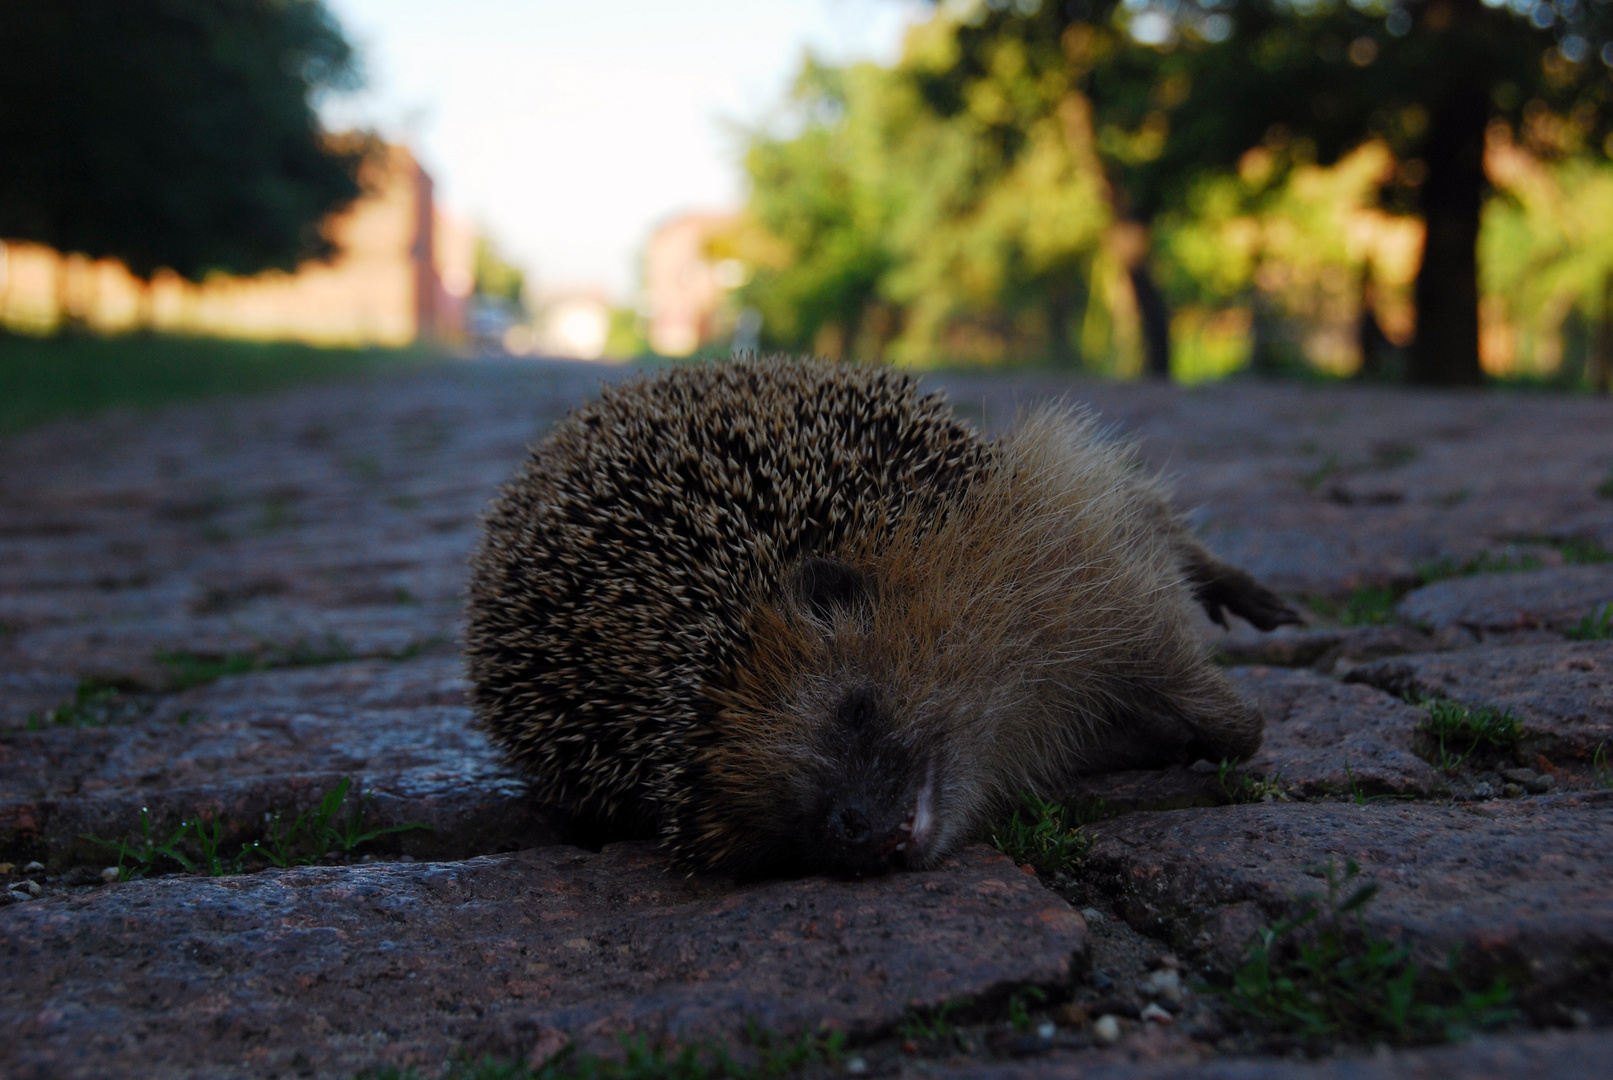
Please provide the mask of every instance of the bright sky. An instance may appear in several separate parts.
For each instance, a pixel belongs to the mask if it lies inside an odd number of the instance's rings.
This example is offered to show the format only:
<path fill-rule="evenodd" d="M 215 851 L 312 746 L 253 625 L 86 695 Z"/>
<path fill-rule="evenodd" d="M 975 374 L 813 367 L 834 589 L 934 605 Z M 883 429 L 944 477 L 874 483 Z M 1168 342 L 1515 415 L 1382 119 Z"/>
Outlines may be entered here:
<path fill-rule="evenodd" d="M 437 182 L 439 202 L 475 218 L 543 290 L 599 284 L 626 302 L 636 284 L 638 255 L 652 226 L 681 210 L 735 207 L 744 194 L 734 122 L 753 124 L 779 106 L 807 48 L 830 60 L 895 59 L 906 23 L 928 7 L 918 0 L 326 0 L 364 54 L 369 86 L 363 93 L 325 107 L 327 125 L 337 129 L 362 123 L 413 147 Z"/>

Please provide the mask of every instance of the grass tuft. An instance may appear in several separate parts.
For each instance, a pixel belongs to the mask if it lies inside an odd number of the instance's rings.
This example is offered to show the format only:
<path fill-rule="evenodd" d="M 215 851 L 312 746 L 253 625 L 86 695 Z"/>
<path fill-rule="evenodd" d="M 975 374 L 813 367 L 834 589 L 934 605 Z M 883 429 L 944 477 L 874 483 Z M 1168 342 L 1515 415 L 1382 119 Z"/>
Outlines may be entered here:
<path fill-rule="evenodd" d="M 1377 884 L 1358 882 L 1359 864 L 1347 859 L 1342 875 L 1332 861 L 1311 870 L 1326 881 L 1327 893 L 1301 896 L 1298 915 L 1258 932 L 1227 987 L 1210 987 L 1239 1012 L 1268 1029 L 1318 1041 L 1336 1038 L 1383 1039 L 1403 1045 L 1458 1040 L 1473 1031 L 1507 1022 L 1517 1014 L 1509 1007 L 1513 996 L 1505 981 L 1498 978 L 1483 992 L 1468 991 L 1455 977 L 1458 956 L 1453 952 L 1448 971 L 1425 978 L 1405 946 L 1373 937 L 1366 928 L 1363 911 L 1379 890 Z"/>
<path fill-rule="evenodd" d="M 1091 840 L 1083 831 L 1085 826 L 1110 816 L 1108 805 L 1101 799 L 1086 805 L 1045 801 L 1034 795 L 1023 795 L 1024 808 L 1015 810 L 1006 825 L 990 834 L 992 845 L 1019 865 L 1030 865 L 1042 874 L 1073 873 L 1091 846 Z"/>
<path fill-rule="evenodd" d="M 1426 699 L 1421 704 L 1427 714 L 1417 729 L 1428 742 L 1430 750 L 1426 757 L 1436 768 L 1447 774 L 1454 773 L 1478 750 L 1505 752 L 1516 746 L 1523 735 L 1522 723 L 1507 709 L 1498 711 L 1490 707 L 1473 707 L 1442 699 Z M 1464 745 L 1468 748 L 1458 755 L 1450 748 Z"/>
<path fill-rule="evenodd" d="M 347 806 L 351 780 L 345 776 L 334 789 L 324 795 L 316 808 L 286 823 L 278 812 L 266 816 L 261 837 L 240 843 L 233 857 L 225 854 L 226 833 L 222 815 L 217 808 L 185 818 L 172 832 L 154 834 L 148 808 L 141 808 L 138 833 L 119 841 L 85 834 L 81 838 L 116 852 L 119 881 L 157 875 L 177 868 L 184 873 L 218 876 L 241 873 L 252 859 L 277 867 L 315 864 L 334 854 L 351 855 L 357 847 L 386 835 L 432 827 L 421 823 L 367 829 L 364 808 L 368 795 Z"/>
<path fill-rule="evenodd" d="M 46 710 L 28 714 L 26 729 L 36 731 L 49 727 L 88 728 L 105 727 L 119 714 L 129 711 L 117 688 L 92 679 L 81 681 L 76 688 L 73 700 Z"/>
<path fill-rule="evenodd" d="M 1594 780 L 1598 788 L 1603 789 L 1613 788 L 1613 764 L 1609 760 L 1607 744 L 1605 740 L 1597 746 L 1592 759 L 1592 767 Z"/>
<path fill-rule="evenodd" d="M 1321 595 L 1312 595 L 1305 598 L 1306 605 L 1319 616 L 1336 622 L 1343 627 L 1382 625 L 1396 621 L 1394 606 L 1404 591 L 1391 586 L 1364 585 L 1356 588 L 1343 600 Z"/>
<path fill-rule="evenodd" d="M 1602 605 L 1599 609 L 1594 609 L 1582 618 L 1577 625 L 1566 630 L 1564 635 L 1572 640 L 1581 641 L 1613 640 L 1613 601 Z"/>
<path fill-rule="evenodd" d="M 1240 772 L 1236 760 L 1222 759 L 1217 768 L 1218 783 L 1224 795 L 1232 804 L 1246 804 L 1277 801 L 1288 801 L 1278 776 L 1267 779 Z"/>
<path fill-rule="evenodd" d="M 723 1044 L 705 1041 L 685 1044 L 651 1044 L 642 1036 L 621 1036 L 623 1052 L 619 1058 L 577 1053 L 573 1043 L 538 1066 L 486 1057 L 478 1061 L 458 1060 L 436 1075 L 442 1080 L 767 1080 L 792 1074 L 814 1064 L 839 1069 L 844 1050 L 844 1034 L 840 1032 L 789 1039 L 759 1032 L 753 1025 L 746 1036 L 744 1061 Z M 391 1066 L 361 1071 L 354 1080 L 425 1080 L 416 1069 Z"/>

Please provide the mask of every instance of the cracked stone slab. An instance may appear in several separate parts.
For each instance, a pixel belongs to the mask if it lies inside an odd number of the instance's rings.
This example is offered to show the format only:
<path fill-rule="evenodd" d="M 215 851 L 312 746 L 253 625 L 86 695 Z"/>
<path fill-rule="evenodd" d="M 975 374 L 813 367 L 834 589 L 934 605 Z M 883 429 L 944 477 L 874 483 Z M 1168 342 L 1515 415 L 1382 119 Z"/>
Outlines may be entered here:
<path fill-rule="evenodd" d="M 458 1049 L 520 1057 L 553 1031 L 608 1049 L 619 1033 L 738 1039 L 750 1021 L 785 1035 L 832 1027 L 863 1035 L 888 1029 L 908 1010 L 966 996 L 989 1000 L 1023 984 L 1066 984 L 1085 949 L 1085 923 L 1068 905 L 994 851 L 971 846 L 937 870 L 853 882 L 816 878 L 743 886 L 674 872 L 645 846 L 626 844 L 596 854 L 560 846 L 452 863 L 320 867 L 225 878 L 166 878 L 127 883 L 0 910 L 0 948 L 9 970 L 0 1003 L 0 1073 L 15 1078 L 95 1077 L 124 1071 L 133 1060 L 148 1077 L 348 1077 L 364 1066 L 435 1067 Z"/>
<path fill-rule="evenodd" d="M 1289 1058 L 1147 1061 L 1145 1047 L 1139 1047 L 1136 1061 L 1126 1060 L 1124 1049 L 1113 1051 L 1094 1062 L 1093 1055 L 1059 1055 L 1036 1061 L 937 1069 L 929 1074 L 945 1080 L 967 1077 L 983 1080 L 1146 1080 L 1468 1080 L 1603 1080 L 1613 1059 L 1613 1033 L 1597 1032 L 1561 1032 L 1476 1038 L 1459 1045 L 1412 1050 L 1347 1054 L 1320 1061 L 1304 1061 Z"/>
<path fill-rule="evenodd" d="M 430 657 L 401 663 L 371 661 L 245 674 L 164 698 L 145 719 L 98 728 L 62 728 L 0 733 L 0 852 L 40 859 L 56 871 L 73 864 L 105 865 L 108 850 L 84 837 L 121 838 L 137 825 L 144 806 L 158 824 L 215 812 L 231 841 L 256 835 L 265 814 L 277 811 L 288 818 L 309 810 L 345 776 L 366 796 L 365 815 L 374 827 L 421 823 L 432 828 L 389 836 L 382 846 L 422 857 L 460 857 L 553 842 L 553 833 L 526 793 L 525 785 L 473 724 L 458 657 Z"/>
<path fill-rule="evenodd" d="M 1309 868 L 1353 858 L 1381 891 L 1364 911 L 1371 931 L 1408 944 L 1423 963 L 1442 965 L 1452 945 L 1463 947 L 1463 964 L 1478 975 L 1504 973 L 1529 1009 L 1582 997 L 1606 1005 L 1613 960 L 1613 792 L 1594 795 L 1479 804 L 1473 807 L 1403 803 L 1260 804 L 1126 816 L 1089 827 L 1094 843 L 1083 870 L 1098 887 L 1111 894 L 1128 922 L 1214 964 L 1234 963 L 1256 928 L 1297 912 L 1297 897 L 1325 889 Z"/>
<path fill-rule="evenodd" d="M 1443 793 L 1447 788 L 1437 772 L 1414 751 L 1415 731 L 1424 714 L 1402 701 L 1370 687 L 1340 683 L 1310 671 L 1251 666 L 1228 671 L 1236 687 L 1259 706 L 1266 719 L 1265 739 L 1261 749 L 1245 766 L 1248 772 L 1279 781 L 1285 789 L 1307 797 L 1362 793 L 1425 796 Z"/>
<path fill-rule="evenodd" d="M 1524 727 L 1523 745 L 1528 755 L 1536 752 L 1588 759 L 1600 744 L 1613 738 L 1613 642 L 1569 642 L 1537 645 L 1487 646 L 1446 654 L 1397 658 L 1355 668 L 1346 675 L 1347 680 L 1372 685 L 1402 696 L 1445 698 L 1465 705 L 1510 709 Z"/>
<path fill-rule="evenodd" d="M 1569 566 L 1525 572 L 1483 575 L 1441 581 L 1409 592 L 1396 604 L 1396 613 L 1405 620 L 1437 631 L 1453 628 L 1462 628 L 1482 638 L 1507 633 L 1546 631 L 1558 634 L 1577 626 L 1586 616 L 1613 602 L 1613 564 Z"/>

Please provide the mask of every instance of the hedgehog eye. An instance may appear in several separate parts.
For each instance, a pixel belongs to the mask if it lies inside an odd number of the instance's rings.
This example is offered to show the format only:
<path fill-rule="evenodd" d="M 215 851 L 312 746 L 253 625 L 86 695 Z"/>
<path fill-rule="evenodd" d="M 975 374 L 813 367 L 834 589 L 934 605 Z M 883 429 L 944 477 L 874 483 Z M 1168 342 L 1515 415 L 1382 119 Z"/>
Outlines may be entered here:
<path fill-rule="evenodd" d="M 806 559 L 795 572 L 793 585 L 795 594 L 804 611 L 822 622 L 831 622 L 836 612 L 854 615 L 863 613 L 871 606 L 873 595 L 872 585 L 863 573 L 841 561 L 814 557 Z"/>

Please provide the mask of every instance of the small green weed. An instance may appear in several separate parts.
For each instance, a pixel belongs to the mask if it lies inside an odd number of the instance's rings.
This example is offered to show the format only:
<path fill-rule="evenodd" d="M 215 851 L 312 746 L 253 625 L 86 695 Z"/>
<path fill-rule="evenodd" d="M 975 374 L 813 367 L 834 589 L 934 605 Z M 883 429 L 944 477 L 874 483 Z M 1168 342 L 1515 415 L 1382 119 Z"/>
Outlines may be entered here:
<path fill-rule="evenodd" d="M 276 646 L 264 642 L 259 652 L 233 652 L 221 654 L 159 650 L 154 656 L 167 670 L 169 687 L 174 690 L 184 690 L 211 683 L 221 678 L 280 667 L 311 666 L 349 661 L 357 657 L 349 645 L 335 635 L 330 635 L 318 645 L 302 638 L 288 646 Z"/>
<path fill-rule="evenodd" d="M 1047 994 L 1040 988 L 1033 986 L 1026 986 L 1014 992 L 1010 997 L 1008 1004 L 1009 1021 L 1014 1030 L 1022 1032 L 1030 1030 L 1032 1023 L 1031 1006 L 1044 1004 L 1047 1000 Z"/>
<path fill-rule="evenodd" d="M 1278 776 L 1267 779 L 1239 772 L 1237 760 L 1223 759 L 1218 765 L 1217 776 L 1220 789 L 1232 804 L 1245 804 L 1278 801 L 1287 801 Z"/>
<path fill-rule="evenodd" d="M 1549 541 L 1561 554 L 1565 564 L 1574 565 L 1592 565 L 1613 562 L 1613 553 L 1595 539 L 1583 537 L 1568 537 Z"/>
<path fill-rule="evenodd" d="M 1598 745 L 1593 755 L 1592 763 L 1594 779 L 1598 788 L 1605 789 L 1613 788 L 1613 764 L 1610 765 L 1606 741 Z"/>
<path fill-rule="evenodd" d="M 1302 474 L 1300 478 L 1302 484 L 1308 492 L 1315 492 L 1330 479 L 1340 473 L 1341 467 L 1338 461 L 1332 456 L 1328 456 L 1316 467 Z"/>
<path fill-rule="evenodd" d="M 1607 640 L 1613 639 L 1613 602 L 1610 602 L 1584 616 L 1577 625 L 1566 630 L 1564 635 L 1573 640 L 1582 641 Z"/>
<path fill-rule="evenodd" d="M 1472 707 L 1441 699 L 1426 699 L 1421 704 L 1428 714 L 1417 728 L 1431 746 L 1426 759 L 1439 770 L 1448 774 L 1455 772 L 1478 750 L 1507 751 L 1516 746 L 1523 734 L 1522 724 L 1506 709 L 1499 711 L 1489 707 Z M 1464 745 L 1468 748 L 1458 755 L 1449 748 Z"/>
<path fill-rule="evenodd" d="M 44 711 L 29 714 L 26 725 L 28 730 L 41 730 L 49 726 L 77 728 L 104 727 L 110 722 L 120 703 L 117 688 L 93 680 L 83 680 L 76 688 L 73 700 Z"/>
<path fill-rule="evenodd" d="M 1387 794 L 1367 795 L 1359 785 L 1354 777 L 1349 760 L 1345 758 L 1344 767 L 1352 801 L 1357 805 L 1368 805 L 1375 802 L 1387 800 L 1398 797 Z M 1408 796 L 1397 796 L 1401 798 L 1411 798 Z"/>
<path fill-rule="evenodd" d="M 350 778 L 344 777 L 321 801 L 315 809 L 299 816 L 287 826 L 279 814 L 272 815 L 266 822 L 264 840 L 253 842 L 252 849 L 277 867 L 317 862 L 336 851 L 349 855 L 357 847 L 382 836 L 432 827 L 418 822 L 372 829 L 365 829 L 364 808 L 370 796 L 361 796 L 338 825 L 337 819 L 347 798 L 351 783 Z"/>
<path fill-rule="evenodd" d="M 1433 978 L 1423 977 L 1407 948 L 1372 936 L 1365 926 L 1364 909 L 1378 891 L 1376 883 L 1356 883 L 1361 868 L 1349 859 L 1341 876 L 1331 859 L 1325 868 L 1311 868 L 1327 883 L 1327 893 L 1299 897 L 1299 914 L 1259 932 L 1233 976 L 1231 986 L 1213 988 L 1234 1008 L 1270 1028 L 1317 1040 L 1341 1037 L 1386 1039 L 1399 1044 L 1458 1040 L 1472 1031 L 1512 1020 L 1512 992 L 1499 977 L 1484 992 L 1470 992 L 1455 979 L 1456 955 L 1452 954 L 1450 970 Z M 1426 999 L 1438 988 L 1454 1003 L 1442 1004 Z"/>
<path fill-rule="evenodd" d="M 1417 569 L 1419 584 L 1428 584 L 1447 579 L 1490 574 L 1520 572 L 1539 569 L 1545 565 L 1543 560 L 1537 556 L 1525 553 L 1505 552 L 1498 553 L 1484 552 L 1465 560 L 1458 560 L 1448 556 L 1419 565 Z"/>
<path fill-rule="evenodd" d="M 748 1051 L 743 1061 L 724 1045 L 710 1041 L 671 1046 L 649 1044 L 643 1037 L 622 1036 L 623 1055 L 618 1059 L 580 1053 L 571 1045 L 536 1067 L 520 1062 L 501 1062 L 489 1057 L 478 1061 L 457 1061 L 437 1076 L 442 1080 L 766 1080 L 795 1073 L 810 1065 L 826 1065 L 838 1071 L 844 1052 L 844 1034 L 840 1032 L 789 1039 L 759 1033 L 752 1027 L 745 1040 Z M 416 1069 L 391 1067 L 362 1070 L 354 1080 L 424 1080 Z"/>
<path fill-rule="evenodd" d="M 172 871 L 170 863 L 187 873 L 220 876 L 242 872 L 249 859 L 259 858 L 276 867 L 315 864 L 333 853 L 351 854 L 357 847 L 385 835 L 432 827 L 418 822 L 373 829 L 365 827 L 364 806 L 369 796 L 361 797 L 342 814 L 352 782 L 345 776 L 334 789 L 324 795 L 317 807 L 286 824 L 278 813 L 265 816 L 263 837 L 242 842 L 233 857 L 225 854 L 226 833 L 222 816 L 217 809 L 185 818 L 172 833 L 154 835 L 148 808 L 141 808 L 138 836 L 125 840 L 111 840 L 87 834 L 81 838 L 117 852 L 120 881 Z"/>
<path fill-rule="evenodd" d="M 1395 621 L 1394 606 L 1404 591 L 1391 586 L 1364 585 L 1356 588 L 1343 600 L 1321 595 L 1312 595 L 1305 598 L 1306 605 L 1321 618 L 1333 620 L 1343 627 L 1382 625 Z"/>
<path fill-rule="evenodd" d="M 206 654 L 190 652 L 161 650 L 156 653 L 156 660 L 167 669 L 170 688 L 177 690 L 184 690 L 207 684 L 228 676 L 242 674 L 256 670 L 262 664 L 258 657 L 250 653 Z"/>
<path fill-rule="evenodd" d="M 949 1042 L 956 1036 L 956 1016 L 973 1005 L 972 999 L 963 998 L 944 1002 L 931 1010 L 909 1009 L 898 1030 L 903 1039 L 915 1042 L 944 1043 Z"/>
<path fill-rule="evenodd" d="M 1042 874 L 1073 872 L 1090 847 L 1091 841 L 1081 830 L 1085 826 L 1108 816 L 1108 806 L 1100 799 L 1087 806 L 1045 801 L 1034 795 L 1023 796 L 1024 810 L 1017 809 L 1003 828 L 991 833 L 991 841 L 998 850 L 1020 865 L 1029 864 Z"/>

